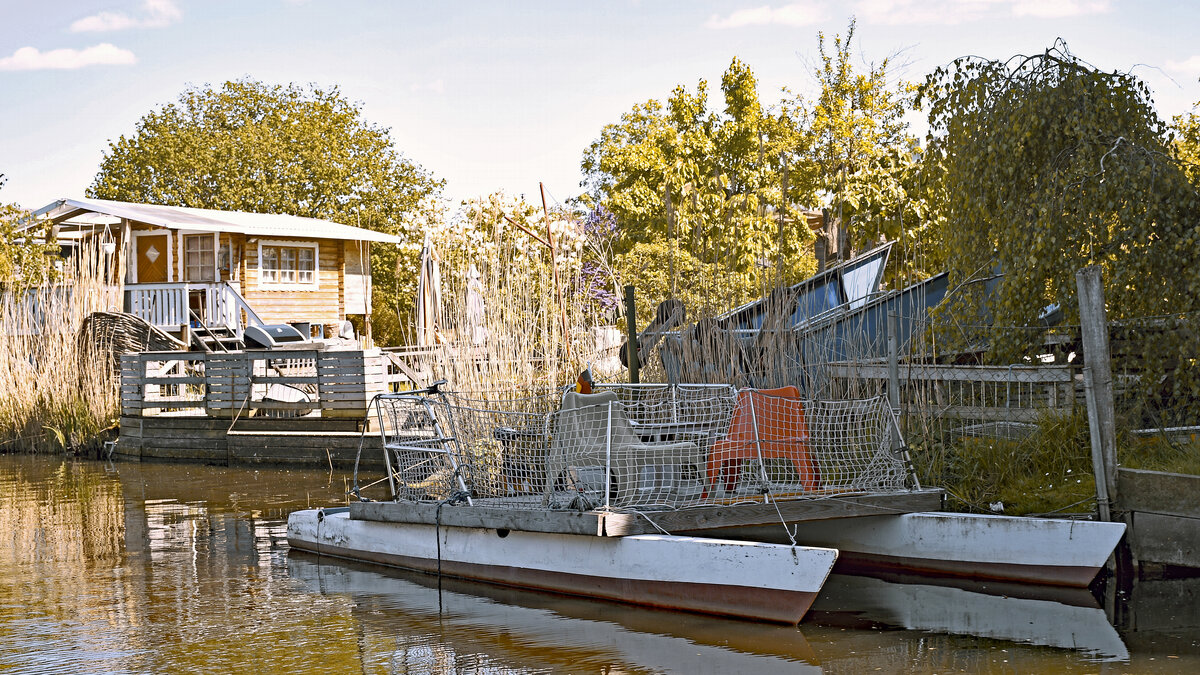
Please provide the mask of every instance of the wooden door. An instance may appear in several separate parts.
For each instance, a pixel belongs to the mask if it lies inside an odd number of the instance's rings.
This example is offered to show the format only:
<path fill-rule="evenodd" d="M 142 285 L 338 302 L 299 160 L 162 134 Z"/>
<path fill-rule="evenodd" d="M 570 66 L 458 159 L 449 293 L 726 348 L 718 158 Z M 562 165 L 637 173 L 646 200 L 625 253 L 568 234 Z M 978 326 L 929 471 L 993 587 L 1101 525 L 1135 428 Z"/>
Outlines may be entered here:
<path fill-rule="evenodd" d="M 168 281 L 169 237 L 166 233 L 161 235 L 142 235 L 137 237 L 137 283 L 162 283 Z"/>

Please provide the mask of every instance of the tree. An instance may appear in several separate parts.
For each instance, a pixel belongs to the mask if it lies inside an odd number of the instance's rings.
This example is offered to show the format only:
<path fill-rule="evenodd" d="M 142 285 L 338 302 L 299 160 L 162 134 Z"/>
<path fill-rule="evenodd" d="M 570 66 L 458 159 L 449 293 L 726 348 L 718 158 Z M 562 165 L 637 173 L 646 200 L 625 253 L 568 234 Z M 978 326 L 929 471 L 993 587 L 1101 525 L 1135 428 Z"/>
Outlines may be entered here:
<path fill-rule="evenodd" d="M 1115 319 L 1196 311 L 1200 306 L 1200 198 L 1172 150 L 1166 124 L 1156 115 L 1147 86 L 1129 73 L 1104 73 L 1077 59 L 1061 41 L 1043 53 L 999 62 L 967 57 L 932 73 L 921 88 L 920 101 L 928 107 L 930 124 L 926 171 L 937 176 L 942 239 L 948 250 L 952 287 L 998 267 L 1004 275 L 988 305 L 995 327 L 1035 326 L 1047 305 L 1058 304 L 1066 311 L 1068 322 L 1078 321 L 1075 272 L 1090 263 L 1104 266 L 1109 317 Z M 1008 363 L 1037 347 L 1026 329 L 992 332 L 992 358 Z"/>
<path fill-rule="evenodd" d="M 422 220 L 438 215 L 431 199 L 438 196 L 444 184 L 396 150 L 388 129 L 364 121 L 361 104 L 344 99 L 337 87 L 273 85 L 247 79 L 227 82 L 220 87 L 189 87 L 174 101 L 146 114 L 138 122 L 134 133 L 111 142 L 88 194 L 97 198 L 217 209 L 281 213 L 332 220 L 398 235 L 419 247 Z M 375 282 L 375 313 L 391 312 L 397 332 L 406 322 L 411 300 L 400 292 L 415 269 L 406 258 L 416 259 L 411 246 L 402 251 L 379 245 L 373 247 L 372 272 Z M 400 337 L 387 329 L 376 338 L 385 343 Z"/>
<path fill-rule="evenodd" d="M 635 106 L 619 123 L 607 125 L 586 152 L 582 163 L 587 202 L 613 216 L 618 224 L 613 240 L 617 274 L 636 281 L 648 267 L 667 272 L 654 282 L 654 291 L 640 303 L 651 308 L 667 296 L 687 294 L 691 310 L 718 311 L 758 295 L 764 287 L 798 280 L 812 271 L 811 260 L 802 254 L 812 237 L 796 206 L 783 200 L 783 161 L 792 132 L 789 119 L 765 111 L 759 99 L 756 80 L 746 64 L 735 58 L 721 80 L 725 106 L 719 114 L 708 109 L 708 83 L 700 80 L 694 92 L 679 85 L 664 105 L 654 99 Z M 680 277 L 688 288 L 680 288 Z"/>
<path fill-rule="evenodd" d="M 819 63 L 812 73 L 820 89 L 815 101 L 808 103 L 798 97 L 783 103 L 801 122 L 802 133 L 795 147 L 795 163 L 803 168 L 802 180 L 793 180 L 797 192 L 790 198 L 826 211 L 839 240 L 828 242 L 842 260 L 883 240 L 898 240 L 902 262 L 898 269 L 914 268 L 921 236 L 929 234 L 922 226 L 927 214 L 917 180 L 917 139 L 910 134 L 904 117 L 912 102 L 908 86 L 901 82 L 889 83 L 891 59 L 866 64 L 865 72 L 854 69 L 851 46 L 857 23 L 851 19 L 845 37 L 834 35 L 831 51 L 824 33 L 818 33 Z"/>
<path fill-rule="evenodd" d="M 1194 111 L 1184 115 L 1176 116 L 1173 120 L 1174 146 L 1177 156 L 1184 166 L 1193 183 L 1200 186 L 1200 117 Z"/>
<path fill-rule="evenodd" d="M 885 238 L 900 239 L 904 270 L 913 266 L 925 211 L 915 139 L 908 134 L 904 116 L 910 102 L 905 85 L 889 83 L 888 60 L 859 72 L 853 68 L 851 46 L 855 25 L 852 21 L 845 39 L 836 36 L 828 52 L 824 34 L 819 34 L 820 64 L 813 73 L 820 92 L 812 101 L 789 93 L 773 107 L 761 104 L 756 79 L 748 66 L 735 57 L 722 78 L 723 110 L 710 112 L 707 83 L 701 80 L 694 91 L 678 86 L 664 105 L 653 99 L 636 106 L 618 122 L 605 127 L 582 161 L 588 202 L 612 214 L 619 225 L 614 241 L 617 273 L 627 279 L 640 279 L 649 264 L 669 274 L 655 276 L 654 287 L 683 299 L 694 310 L 719 312 L 778 285 L 797 282 L 815 271 L 815 262 L 810 253 L 813 235 L 802 212 L 806 208 L 824 208 L 849 236 L 838 251 L 842 256 Z M 687 289 L 675 282 L 681 272 L 687 274 Z"/>
<path fill-rule="evenodd" d="M 14 204 L 6 204 L 0 201 L 0 287 L 31 286 L 44 282 L 52 271 L 46 256 L 57 251 L 57 246 L 51 241 L 47 241 L 49 233 L 46 229 L 25 231 L 19 231 L 22 221 L 30 216 L 28 212 Z M 0 173 L 0 189 L 6 181 L 4 175 Z"/>

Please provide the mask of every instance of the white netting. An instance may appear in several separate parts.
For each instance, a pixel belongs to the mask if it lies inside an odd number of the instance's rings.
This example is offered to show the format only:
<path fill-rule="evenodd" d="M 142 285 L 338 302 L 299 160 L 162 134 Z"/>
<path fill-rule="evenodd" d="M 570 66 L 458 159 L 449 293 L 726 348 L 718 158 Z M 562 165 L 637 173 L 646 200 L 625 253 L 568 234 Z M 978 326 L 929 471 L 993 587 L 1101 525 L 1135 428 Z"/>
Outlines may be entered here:
<path fill-rule="evenodd" d="M 457 440 L 449 426 L 443 403 L 436 399 L 411 395 L 384 395 L 376 398 L 375 403 L 390 488 L 396 499 L 417 501 L 445 499 L 459 492 L 467 492 Z"/>
<path fill-rule="evenodd" d="M 459 490 L 469 492 L 477 504 L 514 507 L 643 509 L 680 507 L 806 497 L 852 492 L 904 490 L 908 473 L 891 409 L 883 398 L 840 401 L 803 401 L 794 387 L 766 390 L 706 386 L 650 386 L 622 385 L 600 387 L 596 393 L 495 400 L 468 399 L 451 393 L 432 398 L 381 397 L 393 430 L 385 436 L 396 494 L 405 499 L 443 499 Z"/>

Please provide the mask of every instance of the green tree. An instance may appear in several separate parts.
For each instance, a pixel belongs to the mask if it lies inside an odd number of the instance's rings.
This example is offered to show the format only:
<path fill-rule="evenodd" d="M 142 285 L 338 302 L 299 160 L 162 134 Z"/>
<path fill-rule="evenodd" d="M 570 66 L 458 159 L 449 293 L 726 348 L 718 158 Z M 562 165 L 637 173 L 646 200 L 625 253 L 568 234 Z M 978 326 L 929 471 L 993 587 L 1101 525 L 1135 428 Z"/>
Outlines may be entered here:
<path fill-rule="evenodd" d="M 364 121 L 361 104 L 350 102 L 335 88 L 272 85 L 244 78 L 219 86 L 189 87 L 176 100 L 148 113 L 139 120 L 134 133 L 111 142 L 88 194 L 97 198 L 216 209 L 282 213 L 330 220 L 396 234 L 419 247 L 424 220 L 438 217 L 431 199 L 439 194 L 444 184 L 396 150 L 388 129 Z M 413 301 L 402 294 L 414 273 L 412 245 L 402 250 L 380 245 L 373 247 L 372 274 L 375 279 L 374 314 L 392 314 L 394 323 L 380 315 L 382 330 L 376 339 L 386 344 L 398 340 Z"/>
<path fill-rule="evenodd" d="M 929 267 L 919 263 L 917 250 L 930 233 L 922 226 L 927 216 L 918 176 L 918 140 L 909 133 L 905 115 L 911 107 L 911 88 L 902 82 L 890 82 L 890 59 L 866 64 L 865 70 L 856 70 L 851 47 L 857 24 L 851 19 L 844 37 L 835 35 L 830 46 L 824 33 L 818 33 L 819 62 L 812 75 L 820 88 L 815 100 L 810 103 L 798 97 L 784 103 L 800 121 L 801 134 L 794 147 L 795 163 L 802 168 L 801 179 L 793 181 L 796 191 L 790 198 L 826 211 L 830 219 L 838 224 L 842 240 L 830 242 L 843 258 L 888 239 L 899 242 L 901 264 L 891 266 L 894 273 Z"/>
<path fill-rule="evenodd" d="M 582 163 L 587 202 L 612 214 L 619 225 L 613 240 L 617 274 L 635 285 L 648 266 L 667 271 L 667 278 L 654 282 L 654 292 L 641 303 L 651 308 L 667 296 L 691 292 L 690 310 L 718 311 L 760 294 L 764 287 L 800 279 L 812 270 L 812 261 L 803 255 L 812 235 L 794 205 L 783 200 L 783 167 L 789 142 L 795 135 L 790 119 L 764 109 L 759 98 L 756 79 L 745 64 L 735 58 L 722 78 L 723 111 L 709 111 L 708 85 L 702 79 L 693 92 L 679 85 L 664 105 L 653 99 L 636 106 L 617 123 L 606 126 L 586 152 Z"/>
<path fill-rule="evenodd" d="M 708 84 L 702 80 L 694 91 L 678 86 L 664 104 L 651 100 L 636 106 L 617 123 L 606 126 L 586 152 L 582 164 L 588 201 L 614 215 L 619 225 L 614 245 L 618 275 L 637 283 L 649 264 L 670 271 L 664 293 L 684 298 L 691 310 L 719 311 L 766 292 L 772 286 L 797 282 L 812 273 L 816 264 L 810 253 L 813 235 L 802 212 L 806 208 L 826 209 L 850 236 L 841 249 L 843 255 L 887 238 L 901 240 L 901 270 L 913 270 L 927 212 L 916 141 L 908 132 L 904 116 L 912 101 L 905 84 L 889 82 L 888 60 L 856 72 L 850 47 L 856 25 L 852 21 L 845 39 L 836 36 L 829 51 L 824 34 L 818 34 L 820 62 L 813 75 L 820 92 L 812 101 L 786 91 L 777 105 L 763 106 L 756 79 L 748 66 L 735 57 L 722 78 L 723 110 L 709 111 Z M 688 288 L 681 288 L 676 279 L 684 273 Z M 665 286 L 656 274 L 655 289 Z M 663 298 L 654 293 L 650 307 Z"/>
<path fill-rule="evenodd" d="M 1189 176 L 1194 184 L 1200 185 L 1200 116 L 1193 112 L 1177 116 L 1173 119 L 1174 147 L 1179 159 L 1183 164 Z"/>
<path fill-rule="evenodd" d="M 37 285 L 45 281 L 52 271 L 52 267 L 48 263 L 47 255 L 57 251 L 57 246 L 51 241 L 47 241 L 50 232 L 45 228 L 34 230 L 21 230 L 22 221 L 31 214 L 16 205 L 0 202 L 0 287 L 17 287 Z M 4 175 L 0 173 L 0 189 L 7 181 Z"/>
<path fill-rule="evenodd" d="M 936 176 L 941 236 L 948 250 L 952 286 L 963 283 L 998 265 L 1004 274 L 988 306 L 995 326 L 1035 326 L 1044 308 L 1053 303 L 1061 305 L 1071 323 L 1078 317 L 1075 272 L 1090 263 L 1104 266 L 1109 317 L 1115 319 L 1194 311 L 1200 306 L 1200 198 L 1179 161 L 1172 155 L 1167 126 L 1156 114 L 1147 85 L 1128 73 L 1099 71 L 1073 56 L 1061 42 L 1043 53 L 999 62 L 967 57 L 932 73 L 921 88 L 920 100 L 929 110 L 930 129 L 925 171 Z M 1037 347 L 1027 330 L 993 332 L 991 357 L 1007 363 Z"/>

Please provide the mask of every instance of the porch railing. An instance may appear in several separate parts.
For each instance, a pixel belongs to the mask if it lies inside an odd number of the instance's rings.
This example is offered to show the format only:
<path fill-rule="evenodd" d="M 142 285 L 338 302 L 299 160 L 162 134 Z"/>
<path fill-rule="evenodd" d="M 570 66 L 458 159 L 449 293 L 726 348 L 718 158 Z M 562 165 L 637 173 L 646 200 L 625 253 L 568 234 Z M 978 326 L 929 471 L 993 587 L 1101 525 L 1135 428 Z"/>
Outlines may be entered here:
<path fill-rule="evenodd" d="M 195 320 L 193 313 L 210 328 L 227 328 L 237 339 L 243 339 L 245 325 L 262 325 L 262 321 L 236 289 L 226 282 L 201 283 L 195 282 L 175 282 L 173 283 L 129 284 L 125 286 L 124 310 L 161 329 L 176 330 L 182 325 L 192 325 Z"/>

